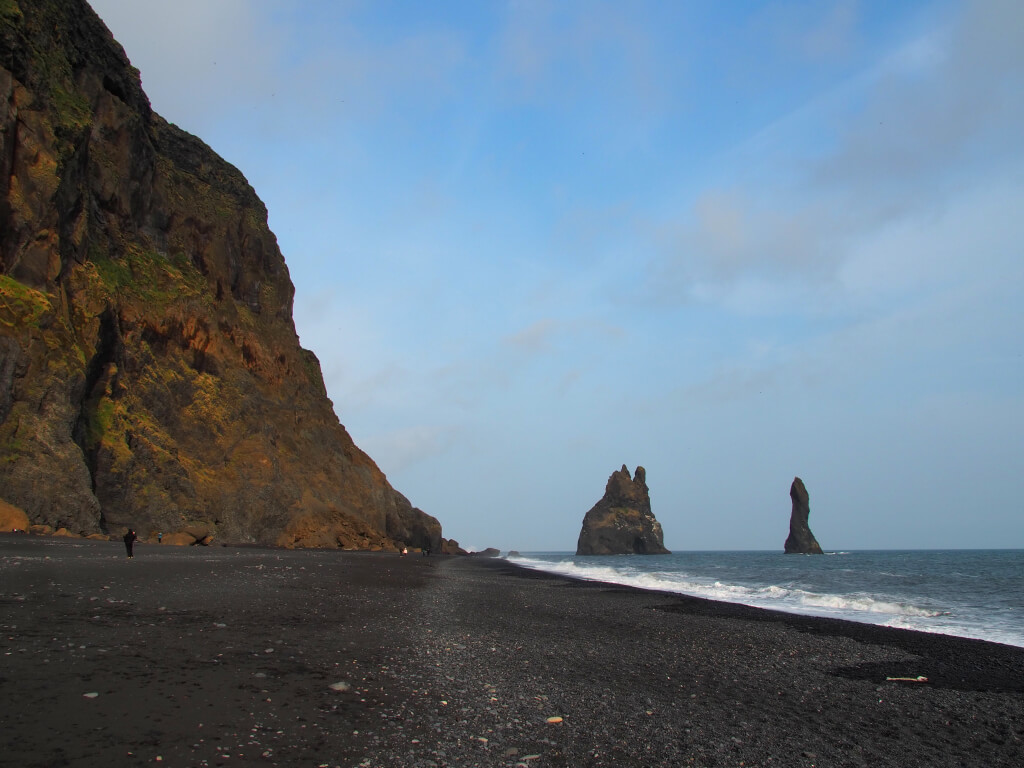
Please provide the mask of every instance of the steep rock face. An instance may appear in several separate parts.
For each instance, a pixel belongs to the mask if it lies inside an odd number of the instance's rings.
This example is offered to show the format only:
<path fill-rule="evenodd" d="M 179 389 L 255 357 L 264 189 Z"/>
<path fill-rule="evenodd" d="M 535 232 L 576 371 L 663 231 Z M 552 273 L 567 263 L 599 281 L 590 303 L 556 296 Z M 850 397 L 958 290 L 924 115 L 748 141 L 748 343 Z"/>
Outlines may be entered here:
<path fill-rule="evenodd" d="M 0 497 L 24 509 L 33 523 L 85 533 L 133 527 L 142 534 L 204 525 L 222 541 L 370 548 L 440 545 L 441 525 L 393 489 L 375 463 L 355 445 L 331 408 L 316 355 L 300 347 L 292 318 L 293 287 L 262 203 L 240 172 L 198 140 L 152 113 L 137 71 L 84 0 L 0 0 L 0 397 Z"/>
<path fill-rule="evenodd" d="M 24 511 L 17 507 L 0 500 L 0 531 L 7 532 L 18 531 L 22 532 L 27 531 L 30 523 Z"/>
<path fill-rule="evenodd" d="M 816 554 L 823 554 L 822 550 L 812 533 L 808 525 L 809 509 L 809 496 L 802 480 L 797 476 L 791 485 L 790 493 L 792 504 L 790 531 L 784 546 L 785 553 Z"/>
<path fill-rule="evenodd" d="M 652 513 L 644 467 L 638 467 L 633 478 L 624 464 L 621 469 L 611 474 L 603 498 L 588 511 L 584 518 L 577 548 L 577 555 L 646 554 L 669 554 L 663 543 L 663 529 Z"/>

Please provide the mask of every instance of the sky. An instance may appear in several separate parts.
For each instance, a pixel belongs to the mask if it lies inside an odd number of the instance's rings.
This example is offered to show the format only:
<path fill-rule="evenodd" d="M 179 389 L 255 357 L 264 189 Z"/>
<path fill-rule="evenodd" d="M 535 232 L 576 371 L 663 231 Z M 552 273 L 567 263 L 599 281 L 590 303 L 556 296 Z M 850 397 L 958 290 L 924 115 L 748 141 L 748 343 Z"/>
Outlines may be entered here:
<path fill-rule="evenodd" d="M 672 550 L 780 550 L 788 533 L 791 481 L 801 476 L 811 497 L 810 528 L 826 550 L 1024 546 L 1024 5 L 1016 0 L 836 0 L 717 2 L 485 0 L 445 1 L 90 0 L 140 72 L 155 111 L 203 140 L 244 173 L 264 202 L 296 288 L 294 318 L 302 344 L 317 353 L 338 418 L 398 489 L 469 550 L 574 551 L 584 515 L 600 499 L 612 471 L 644 465 L 654 513 Z"/>

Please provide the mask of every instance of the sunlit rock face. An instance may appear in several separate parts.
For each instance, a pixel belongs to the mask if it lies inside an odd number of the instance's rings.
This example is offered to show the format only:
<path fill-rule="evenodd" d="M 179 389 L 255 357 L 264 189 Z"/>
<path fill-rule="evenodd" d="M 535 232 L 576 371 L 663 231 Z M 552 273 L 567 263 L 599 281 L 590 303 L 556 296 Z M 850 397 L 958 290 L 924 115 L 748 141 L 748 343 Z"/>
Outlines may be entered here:
<path fill-rule="evenodd" d="M 812 533 L 808 525 L 809 509 L 809 496 L 802 480 L 796 476 L 791 486 L 790 493 L 792 504 L 790 531 L 784 545 L 784 553 L 815 554 L 823 554 L 822 550 Z"/>
<path fill-rule="evenodd" d="M 204 527 L 218 541 L 377 549 L 440 546 L 441 525 L 393 489 L 375 463 L 356 446 L 332 409 L 315 354 L 301 347 L 292 321 L 293 286 L 263 205 L 242 174 L 199 140 L 153 114 L 136 70 L 84 0 L 1 0 L 0 5 L 0 384 L 0 498 L 24 510 L 32 523 L 88 534 L 134 527 L 141 536 Z"/>
<path fill-rule="evenodd" d="M 578 542 L 577 555 L 650 554 L 669 554 L 663 543 L 663 529 L 652 513 L 644 467 L 638 467 L 633 478 L 624 464 L 621 469 L 612 473 L 607 483 L 604 496 L 585 516 Z"/>

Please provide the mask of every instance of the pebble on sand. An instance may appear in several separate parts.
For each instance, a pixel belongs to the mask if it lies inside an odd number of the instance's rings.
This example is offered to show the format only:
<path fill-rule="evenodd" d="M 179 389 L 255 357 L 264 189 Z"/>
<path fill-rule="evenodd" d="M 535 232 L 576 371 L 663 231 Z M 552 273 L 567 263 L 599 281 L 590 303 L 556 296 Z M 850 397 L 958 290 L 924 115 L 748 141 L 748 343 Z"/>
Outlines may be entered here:
<path fill-rule="evenodd" d="M 341 681 L 330 684 L 329 689 L 339 692 L 345 692 L 351 690 L 351 684 L 345 681 Z"/>

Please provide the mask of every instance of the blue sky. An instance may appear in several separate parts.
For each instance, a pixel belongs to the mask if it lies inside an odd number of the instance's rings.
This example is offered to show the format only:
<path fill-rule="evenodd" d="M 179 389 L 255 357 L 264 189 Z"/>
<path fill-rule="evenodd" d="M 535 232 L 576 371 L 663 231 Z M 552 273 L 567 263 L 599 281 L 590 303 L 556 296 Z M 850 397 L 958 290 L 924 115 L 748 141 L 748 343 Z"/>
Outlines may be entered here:
<path fill-rule="evenodd" d="M 653 507 L 671 549 L 780 549 L 788 531 L 790 482 L 799 475 L 811 493 L 811 527 L 824 548 L 1024 547 L 1024 5 L 1013 0 L 915 2 L 828 0 L 809 2 L 322 2 L 91 0 L 137 67 L 156 112 L 198 136 L 242 170 L 264 201 L 296 287 L 294 317 L 303 345 L 317 352 L 339 419 L 399 489 L 465 547 L 530 550 L 574 550 L 583 517 L 621 464 L 645 466 Z"/>

